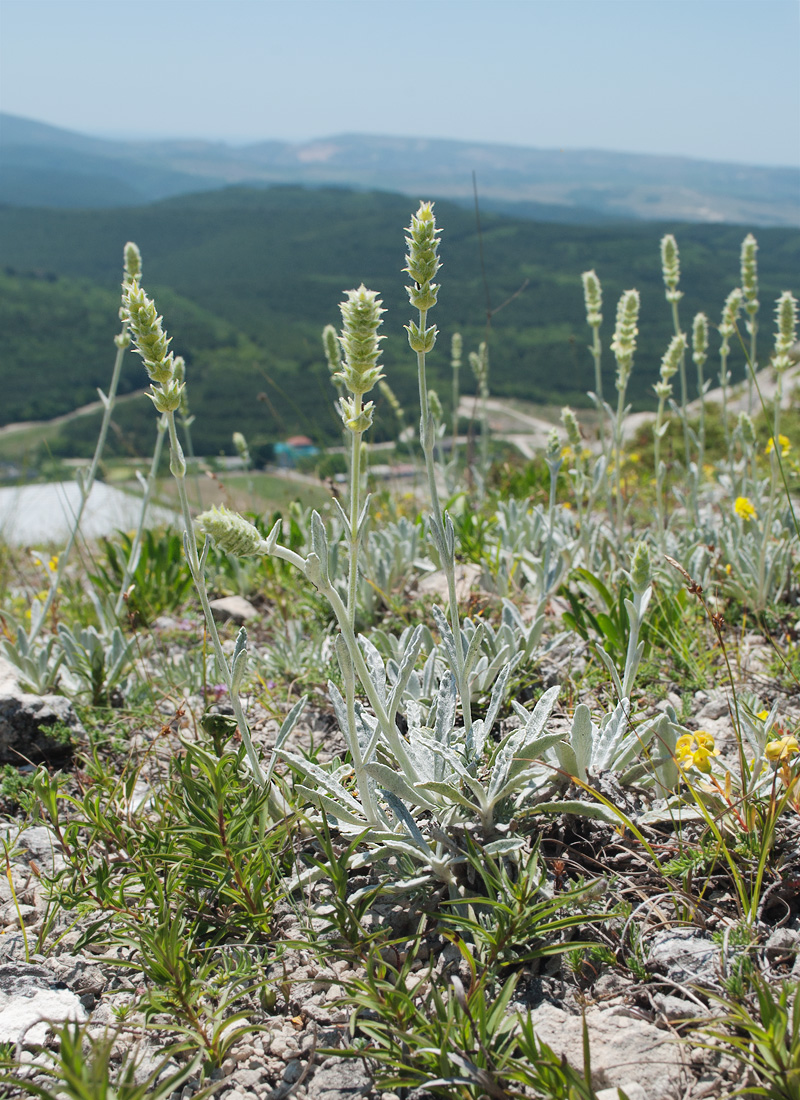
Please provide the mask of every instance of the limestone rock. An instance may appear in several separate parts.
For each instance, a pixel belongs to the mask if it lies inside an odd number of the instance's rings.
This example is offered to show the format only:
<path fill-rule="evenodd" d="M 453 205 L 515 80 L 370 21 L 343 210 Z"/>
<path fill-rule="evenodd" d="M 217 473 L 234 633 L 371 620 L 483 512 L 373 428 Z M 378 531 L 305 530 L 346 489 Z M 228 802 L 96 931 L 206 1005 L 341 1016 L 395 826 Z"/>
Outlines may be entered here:
<path fill-rule="evenodd" d="M 651 939 L 649 956 L 645 965 L 648 970 L 664 974 L 673 981 L 685 985 L 718 986 L 721 969 L 720 949 L 709 937 L 698 929 L 688 928 L 678 928 L 659 932 Z"/>
<path fill-rule="evenodd" d="M 680 1048 L 665 1033 L 646 1021 L 620 1014 L 618 1010 L 593 1008 L 585 1012 L 590 1044 L 592 1085 L 597 1089 L 627 1089 L 634 1079 L 641 1087 L 640 1100 L 675 1100 L 682 1095 L 685 1087 L 684 1072 Z M 531 1016 L 536 1037 L 545 1042 L 559 1055 L 564 1055 L 572 1067 L 580 1071 L 583 1066 L 583 1022 L 581 1016 L 570 1016 L 564 1011 L 549 1004 L 543 1004 L 532 1011 Z"/>
<path fill-rule="evenodd" d="M 6 963 L 0 971 L 0 1042 L 24 1045 L 29 1048 L 43 1045 L 52 1026 L 71 1020 L 82 1022 L 87 1019 L 87 1014 L 77 995 L 70 990 L 56 987 L 60 984 L 45 967 L 22 963 Z"/>

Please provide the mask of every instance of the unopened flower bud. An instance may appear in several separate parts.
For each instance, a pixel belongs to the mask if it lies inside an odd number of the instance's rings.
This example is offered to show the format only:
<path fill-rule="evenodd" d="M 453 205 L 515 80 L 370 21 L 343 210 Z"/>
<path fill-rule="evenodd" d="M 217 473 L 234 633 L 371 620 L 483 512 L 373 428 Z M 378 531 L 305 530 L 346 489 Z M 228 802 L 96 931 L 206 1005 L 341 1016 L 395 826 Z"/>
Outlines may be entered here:
<path fill-rule="evenodd" d="M 649 585 L 652 577 L 650 551 L 648 545 L 644 542 L 639 542 L 636 546 L 632 556 L 630 576 L 630 580 L 634 593 L 639 594 L 643 593 Z"/>
<path fill-rule="evenodd" d="M 437 392 L 432 389 L 428 389 L 428 395 L 429 409 L 435 420 L 442 424 L 444 418 L 444 414 L 442 405 Z"/>
<path fill-rule="evenodd" d="M 198 516 L 195 522 L 197 529 L 206 536 L 210 536 L 218 547 L 227 553 L 238 556 L 250 555 L 260 553 L 263 547 L 263 540 L 256 527 L 239 514 L 222 505 L 214 507 Z"/>
<path fill-rule="evenodd" d="M 373 420 L 374 403 L 370 401 L 365 403 L 360 409 L 356 409 L 356 403 L 353 399 L 342 397 L 339 402 L 342 419 L 346 428 L 355 433 L 363 433 L 371 427 Z"/>
<path fill-rule="evenodd" d="M 463 343 L 461 333 L 456 332 L 452 334 L 451 343 L 451 365 L 453 369 L 457 369 L 461 367 L 462 363 Z"/>
<path fill-rule="evenodd" d="M 232 442 L 240 458 L 245 465 L 250 465 L 250 455 L 245 436 L 239 431 L 235 431 L 232 436 Z"/>

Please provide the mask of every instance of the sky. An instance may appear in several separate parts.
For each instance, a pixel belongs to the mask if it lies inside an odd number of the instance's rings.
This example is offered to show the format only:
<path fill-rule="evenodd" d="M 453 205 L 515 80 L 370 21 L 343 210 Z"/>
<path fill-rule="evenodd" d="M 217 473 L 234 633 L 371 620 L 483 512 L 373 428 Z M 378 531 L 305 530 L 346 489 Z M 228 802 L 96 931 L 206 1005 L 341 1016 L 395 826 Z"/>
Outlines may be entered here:
<path fill-rule="evenodd" d="M 0 0 L 0 110 L 101 137 L 202 138 L 240 143 L 266 140 L 303 141 L 347 132 L 445 138 L 548 148 L 585 148 L 674 155 L 748 164 L 800 166 L 800 0 Z"/>

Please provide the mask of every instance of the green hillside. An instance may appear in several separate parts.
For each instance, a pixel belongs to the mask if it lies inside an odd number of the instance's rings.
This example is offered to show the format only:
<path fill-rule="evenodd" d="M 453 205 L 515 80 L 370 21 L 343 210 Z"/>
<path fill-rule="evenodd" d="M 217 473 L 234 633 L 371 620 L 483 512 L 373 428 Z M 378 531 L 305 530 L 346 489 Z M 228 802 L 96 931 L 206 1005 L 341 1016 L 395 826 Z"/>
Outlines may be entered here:
<path fill-rule="evenodd" d="M 1 326 L 4 333 L 2 421 L 53 415 L 92 399 L 95 385 L 106 386 L 112 360 L 122 245 L 135 239 L 143 251 L 145 283 L 163 313 L 176 350 L 186 355 L 197 449 L 211 453 L 228 446 L 232 430 L 268 440 L 297 430 L 332 439 L 338 432 L 318 336 L 324 323 L 337 322 L 342 291 L 362 281 L 382 293 L 385 304 L 385 367 L 388 380 L 410 409 L 415 398 L 416 372 L 402 330 L 410 315 L 403 283 L 403 233 L 415 203 L 396 195 L 282 187 L 266 190 L 232 189 L 172 199 L 145 207 L 90 211 L 0 208 Z M 676 232 L 681 250 L 684 328 L 701 308 L 716 324 L 723 299 L 738 280 L 742 227 L 645 223 L 595 227 L 555 225 L 487 215 L 483 220 L 483 249 L 489 293 L 495 309 L 527 282 L 525 289 L 493 319 L 491 337 L 491 391 L 538 401 L 584 403 L 593 378 L 580 282 L 581 271 L 594 266 L 604 284 L 604 343 L 610 342 L 617 296 L 634 285 L 642 292 L 641 343 L 629 391 L 636 403 L 648 403 L 672 325 L 663 294 L 658 242 L 665 231 Z M 441 201 L 436 208 L 442 234 L 442 288 L 435 318 L 442 335 L 431 361 L 431 383 L 446 398 L 449 387 L 449 336 L 459 328 L 469 349 L 485 336 L 486 307 L 474 215 Z M 771 345 L 771 304 L 782 289 L 795 289 L 800 262 L 800 230 L 759 229 L 762 324 Z M 150 449 L 153 412 L 144 398 L 121 409 L 118 421 L 126 448 Z M 138 388 L 147 381 L 134 356 L 128 356 L 123 387 Z M 613 392 L 613 359 L 607 353 L 605 385 Z M 743 358 L 733 355 L 734 378 L 744 375 Z M 86 417 L 73 429 L 81 436 L 92 428 Z"/>

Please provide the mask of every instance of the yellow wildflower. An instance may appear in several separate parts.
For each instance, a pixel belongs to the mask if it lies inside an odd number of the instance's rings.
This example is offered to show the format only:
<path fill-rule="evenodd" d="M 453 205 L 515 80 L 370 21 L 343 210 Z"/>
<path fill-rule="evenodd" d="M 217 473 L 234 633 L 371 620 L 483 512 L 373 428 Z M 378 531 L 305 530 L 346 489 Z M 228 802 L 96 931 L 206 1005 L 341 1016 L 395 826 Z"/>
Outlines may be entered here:
<path fill-rule="evenodd" d="M 736 498 L 734 505 L 734 511 L 737 516 L 746 521 L 757 518 L 757 511 L 749 498 L 741 496 Z"/>
<path fill-rule="evenodd" d="M 683 734 L 677 739 L 675 754 L 678 763 L 684 767 L 695 767 L 700 771 L 707 774 L 711 771 L 711 765 L 710 758 L 719 755 L 719 750 L 714 749 L 714 737 L 704 730 L 699 730 L 694 733 Z"/>
<path fill-rule="evenodd" d="M 575 454 L 571 446 L 568 444 L 562 447 L 561 452 L 561 458 L 567 461 L 574 460 Z"/>
<path fill-rule="evenodd" d="M 636 464 L 640 462 L 641 458 L 640 454 L 636 452 L 631 452 L 628 457 L 631 463 Z"/>
<path fill-rule="evenodd" d="M 766 758 L 772 763 L 785 763 L 789 761 L 791 757 L 800 752 L 800 745 L 795 737 L 788 734 L 768 742 L 765 749 Z"/>
<path fill-rule="evenodd" d="M 778 434 L 778 443 L 780 447 L 781 455 L 783 458 L 789 453 L 791 446 L 789 439 L 784 434 Z M 765 449 L 765 454 L 770 454 L 774 449 L 774 437 L 771 437 L 769 440 Z"/>
<path fill-rule="evenodd" d="M 768 718 L 769 712 L 765 709 L 758 712 L 756 716 L 759 720 L 764 721 Z"/>

